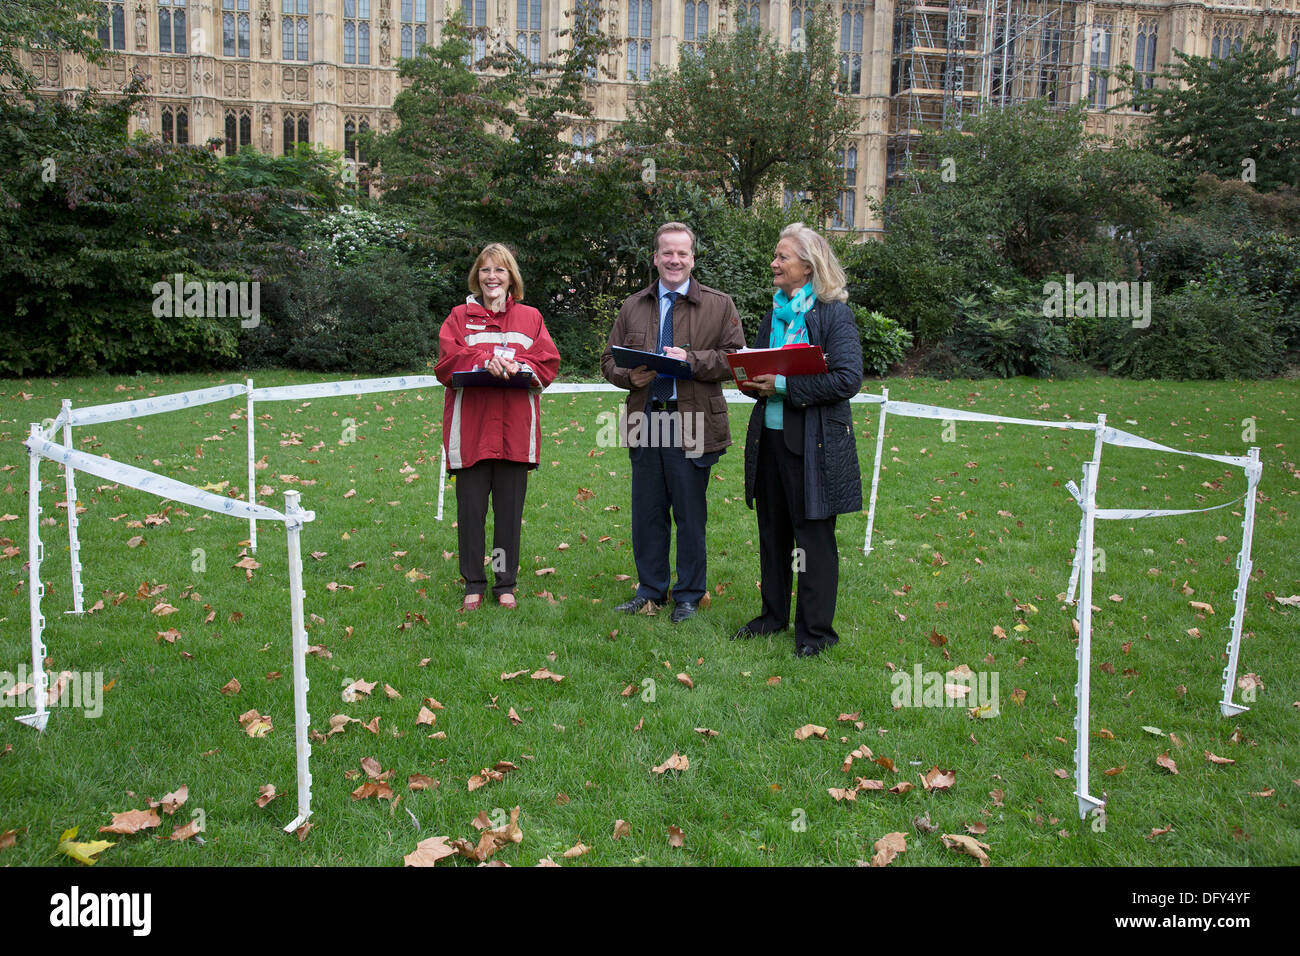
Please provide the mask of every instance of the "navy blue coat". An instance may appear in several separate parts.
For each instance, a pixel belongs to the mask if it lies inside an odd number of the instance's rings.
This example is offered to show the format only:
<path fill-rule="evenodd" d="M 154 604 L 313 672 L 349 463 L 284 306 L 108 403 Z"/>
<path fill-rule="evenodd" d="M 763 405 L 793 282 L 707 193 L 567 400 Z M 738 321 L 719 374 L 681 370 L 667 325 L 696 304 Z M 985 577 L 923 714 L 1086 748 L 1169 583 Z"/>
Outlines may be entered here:
<path fill-rule="evenodd" d="M 863 378 L 860 334 L 851 309 L 844 303 L 819 300 L 806 316 L 809 343 L 822 347 L 828 367 L 828 373 L 787 377 L 783 436 L 790 450 L 803 456 L 806 518 L 814 520 L 862 510 L 862 485 L 849 399 L 860 390 Z M 745 495 L 747 505 L 753 509 L 758 465 L 758 449 L 764 423 L 766 398 L 759 397 L 749 420 L 745 449 Z M 773 319 L 770 310 L 759 328 L 753 348 L 767 348 Z"/>

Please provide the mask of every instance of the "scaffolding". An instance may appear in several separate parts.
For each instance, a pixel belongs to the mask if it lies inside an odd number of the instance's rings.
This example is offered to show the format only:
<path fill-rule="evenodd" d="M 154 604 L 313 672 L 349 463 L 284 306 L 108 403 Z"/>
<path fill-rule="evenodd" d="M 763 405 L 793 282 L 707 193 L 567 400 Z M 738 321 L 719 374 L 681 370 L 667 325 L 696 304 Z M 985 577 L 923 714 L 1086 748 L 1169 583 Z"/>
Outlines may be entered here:
<path fill-rule="evenodd" d="M 886 176 L 892 183 L 903 179 L 909 166 L 929 161 L 919 150 L 921 136 L 926 130 L 962 128 L 965 119 L 993 106 L 999 108 L 1041 98 L 1053 107 L 1064 110 L 1079 100 L 1085 59 L 1084 7 L 1078 0 L 898 0 L 895 11 L 891 71 L 891 111 Z"/>

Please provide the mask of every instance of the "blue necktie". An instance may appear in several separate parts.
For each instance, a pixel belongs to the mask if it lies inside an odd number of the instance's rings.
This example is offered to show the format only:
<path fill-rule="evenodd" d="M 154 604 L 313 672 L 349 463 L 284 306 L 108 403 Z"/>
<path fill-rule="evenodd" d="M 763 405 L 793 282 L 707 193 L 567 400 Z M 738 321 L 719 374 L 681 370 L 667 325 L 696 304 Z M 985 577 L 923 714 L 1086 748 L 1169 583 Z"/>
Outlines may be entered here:
<path fill-rule="evenodd" d="M 675 302 L 680 294 L 676 292 L 669 292 L 664 295 L 668 300 L 668 306 L 661 326 L 658 351 L 662 353 L 666 348 L 673 346 L 673 323 Z M 672 378 L 661 373 L 652 383 L 651 394 L 651 400 L 665 402 L 671 400 L 673 394 L 674 382 Z"/>

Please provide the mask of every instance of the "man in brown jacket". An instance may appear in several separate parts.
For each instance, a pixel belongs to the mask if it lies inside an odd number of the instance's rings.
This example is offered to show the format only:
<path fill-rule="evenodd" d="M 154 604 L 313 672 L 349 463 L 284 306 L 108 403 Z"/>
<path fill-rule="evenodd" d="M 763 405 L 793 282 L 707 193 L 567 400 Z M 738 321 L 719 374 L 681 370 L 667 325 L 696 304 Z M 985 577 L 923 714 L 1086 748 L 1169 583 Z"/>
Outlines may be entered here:
<path fill-rule="evenodd" d="M 677 527 L 676 582 L 672 586 L 674 624 L 693 617 L 706 590 L 706 495 L 710 469 L 731 442 L 727 406 L 719 384 L 732 377 L 724 354 L 746 346 L 738 312 L 731 298 L 692 279 L 695 235 L 684 223 L 669 222 L 656 231 L 654 261 L 659 280 L 623 302 L 601 362 L 603 376 L 614 385 L 630 390 L 619 436 L 628 448 L 632 467 L 632 538 L 639 583 L 635 596 L 615 610 L 634 614 L 649 602 L 665 605 L 669 591 L 670 510 Z M 692 378 L 674 379 L 645 368 L 619 368 L 615 363 L 612 346 L 655 352 L 690 363 Z"/>

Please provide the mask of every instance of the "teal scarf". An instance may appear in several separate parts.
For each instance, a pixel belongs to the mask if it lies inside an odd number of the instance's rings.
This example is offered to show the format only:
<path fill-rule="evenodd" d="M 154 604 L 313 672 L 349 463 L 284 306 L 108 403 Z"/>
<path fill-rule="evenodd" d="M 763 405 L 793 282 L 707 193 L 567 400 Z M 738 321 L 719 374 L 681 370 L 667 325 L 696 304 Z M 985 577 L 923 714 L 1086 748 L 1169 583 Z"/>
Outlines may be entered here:
<path fill-rule="evenodd" d="M 812 283 L 807 283 L 791 297 L 782 290 L 776 290 L 773 299 L 773 312 L 768 347 L 778 348 L 788 344 L 807 343 L 806 313 L 817 303 Z M 785 376 L 777 376 L 777 395 L 771 396 L 764 405 L 764 424 L 766 428 L 783 429 L 784 413 Z"/>

